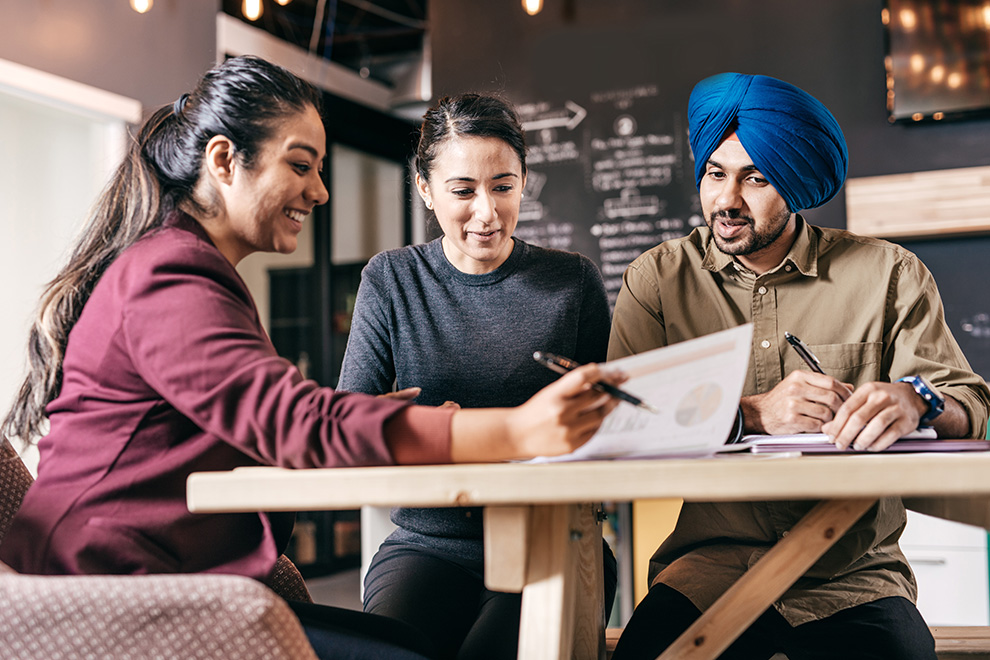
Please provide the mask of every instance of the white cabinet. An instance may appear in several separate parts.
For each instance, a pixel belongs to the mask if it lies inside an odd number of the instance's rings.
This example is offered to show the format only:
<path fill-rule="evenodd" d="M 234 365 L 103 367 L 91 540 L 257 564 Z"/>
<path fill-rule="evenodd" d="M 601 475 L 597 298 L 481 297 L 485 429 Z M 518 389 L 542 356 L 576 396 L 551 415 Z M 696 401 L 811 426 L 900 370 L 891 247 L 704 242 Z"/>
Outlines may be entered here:
<path fill-rule="evenodd" d="M 986 530 L 908 511 L 908 525 L 899 543 L 915 574 L 919 586 L 918 607 L 928 625 L 990 626 L 990 580 L 988 576 L 987 536 Z"/>

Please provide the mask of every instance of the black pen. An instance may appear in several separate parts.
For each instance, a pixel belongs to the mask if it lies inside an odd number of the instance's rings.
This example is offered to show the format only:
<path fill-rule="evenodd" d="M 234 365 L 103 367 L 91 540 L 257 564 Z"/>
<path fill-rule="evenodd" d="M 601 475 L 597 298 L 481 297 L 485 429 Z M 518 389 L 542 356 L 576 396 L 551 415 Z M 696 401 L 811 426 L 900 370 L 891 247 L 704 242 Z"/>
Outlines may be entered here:
<path fill-rule="evenodd" d="M 785 331 L 785 337 L 788 342 L 813 371 L 821 374 L 825 374 L 818 359 L 810 349 L 797 337 Z"/>
<path fill-rule="evenodd" d="M 536 351 L 533 355 L 534 360 L 558 373 L 563 374 L 582 366 L 575 361 L 552 353 Z M 599 382 L 592 385 L 592 388 L 620 399 L 655 414 L 659 414 L 659 410 L 635 396 L 607 383 Z"/>

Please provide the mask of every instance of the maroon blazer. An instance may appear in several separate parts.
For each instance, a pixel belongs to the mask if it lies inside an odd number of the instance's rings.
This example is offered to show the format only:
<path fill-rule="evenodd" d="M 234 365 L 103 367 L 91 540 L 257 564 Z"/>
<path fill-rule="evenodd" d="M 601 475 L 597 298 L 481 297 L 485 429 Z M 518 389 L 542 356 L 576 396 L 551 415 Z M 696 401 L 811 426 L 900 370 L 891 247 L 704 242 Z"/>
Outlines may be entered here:
<path fill-rule="evenodd" d="M 279 357 L 261 325 L 252 297 L 234 268 L 213 245 L 199 224 L 185 214 L 178 214 L 123 253 L 100 279 L 68 339 L 60 395 L 47 407 L 52 429 L 39 443 L 41 458 L 38 478 L 29 491 L 0 549 L 0 558 L 16 570 L 36 574 L 214 572 L 240 574 L 265 581 L 289 540 L 293 514 L 190 514 L 186 507 L 186 478 L 191 472 L 259 465 L 297 467 L 389 464 L 394 461 L 383 436 L 383 425 L 407 404 L 402 402 L 334 391 L 303 379 L 291 363 Z M 449 426 L 446 439 L 424 439 L 430 462 L 449 462 Z"/>

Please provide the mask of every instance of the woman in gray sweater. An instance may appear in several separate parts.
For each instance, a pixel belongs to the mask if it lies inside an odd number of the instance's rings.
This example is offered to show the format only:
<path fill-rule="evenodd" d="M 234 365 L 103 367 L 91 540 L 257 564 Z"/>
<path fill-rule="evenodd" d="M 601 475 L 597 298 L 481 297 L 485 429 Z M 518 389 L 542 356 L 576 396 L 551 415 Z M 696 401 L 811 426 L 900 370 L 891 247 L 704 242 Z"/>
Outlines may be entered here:
<path fill-rule="evenodd" d="M 497 97 L 470 94 L 442 100 L 424 116 L 416 162 L 416 186 L 427 207 L 433 210 L 444 236 L 431 242 L 376 254 L 363 271 L 339 385 L 340 389 L 378 394 L 418 387 L 418 405 L 455 404 L 463 408 L 517 405 L 557 377 L 532 359 L 533 351 L 548 351 L 589 363 L 605 359 L 610 323 L 608 304 L 600 272 L 591 260 L 582 255 L 537 247 L 513 238 L 526 176 L 524 134 L 513 108 Z M 521 595 L 488 591 L 484 584 L 481 508 L 394 509 L 391 519 L 399 526 L 375 556 L 365 581 L 365 610 L 403 620 L 421 629 L 435 643 L 439 658 L 516 658 Z M 610 609 L 615 587 L 615 559 L 605 547 L 606 608 Z"/>

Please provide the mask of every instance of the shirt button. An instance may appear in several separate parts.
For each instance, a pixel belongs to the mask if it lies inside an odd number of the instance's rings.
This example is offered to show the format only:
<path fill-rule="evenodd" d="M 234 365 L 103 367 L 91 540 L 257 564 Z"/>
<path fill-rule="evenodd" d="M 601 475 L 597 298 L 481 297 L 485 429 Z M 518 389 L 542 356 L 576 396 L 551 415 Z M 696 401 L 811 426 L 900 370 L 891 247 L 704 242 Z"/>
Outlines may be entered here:
<path fill-rule="evenodd" d="M 792 266 L 789 264 L 785 266 L 785 270 L 786 272 L 790 272 L 792 270 Z"/>
<path fill-rule="evenodd" d="M 767 289 L 765 286 L 761 286 L 760 288 L 759 286 L 758 293 L 762 295 L 763 295 L 767 293 Z"/>
<path fill-rule="evenodd" d="M 763 340 L 761 343 L 761 345 L 764 349 L 769 348 L 771 344 L 769 340 Z"/>

